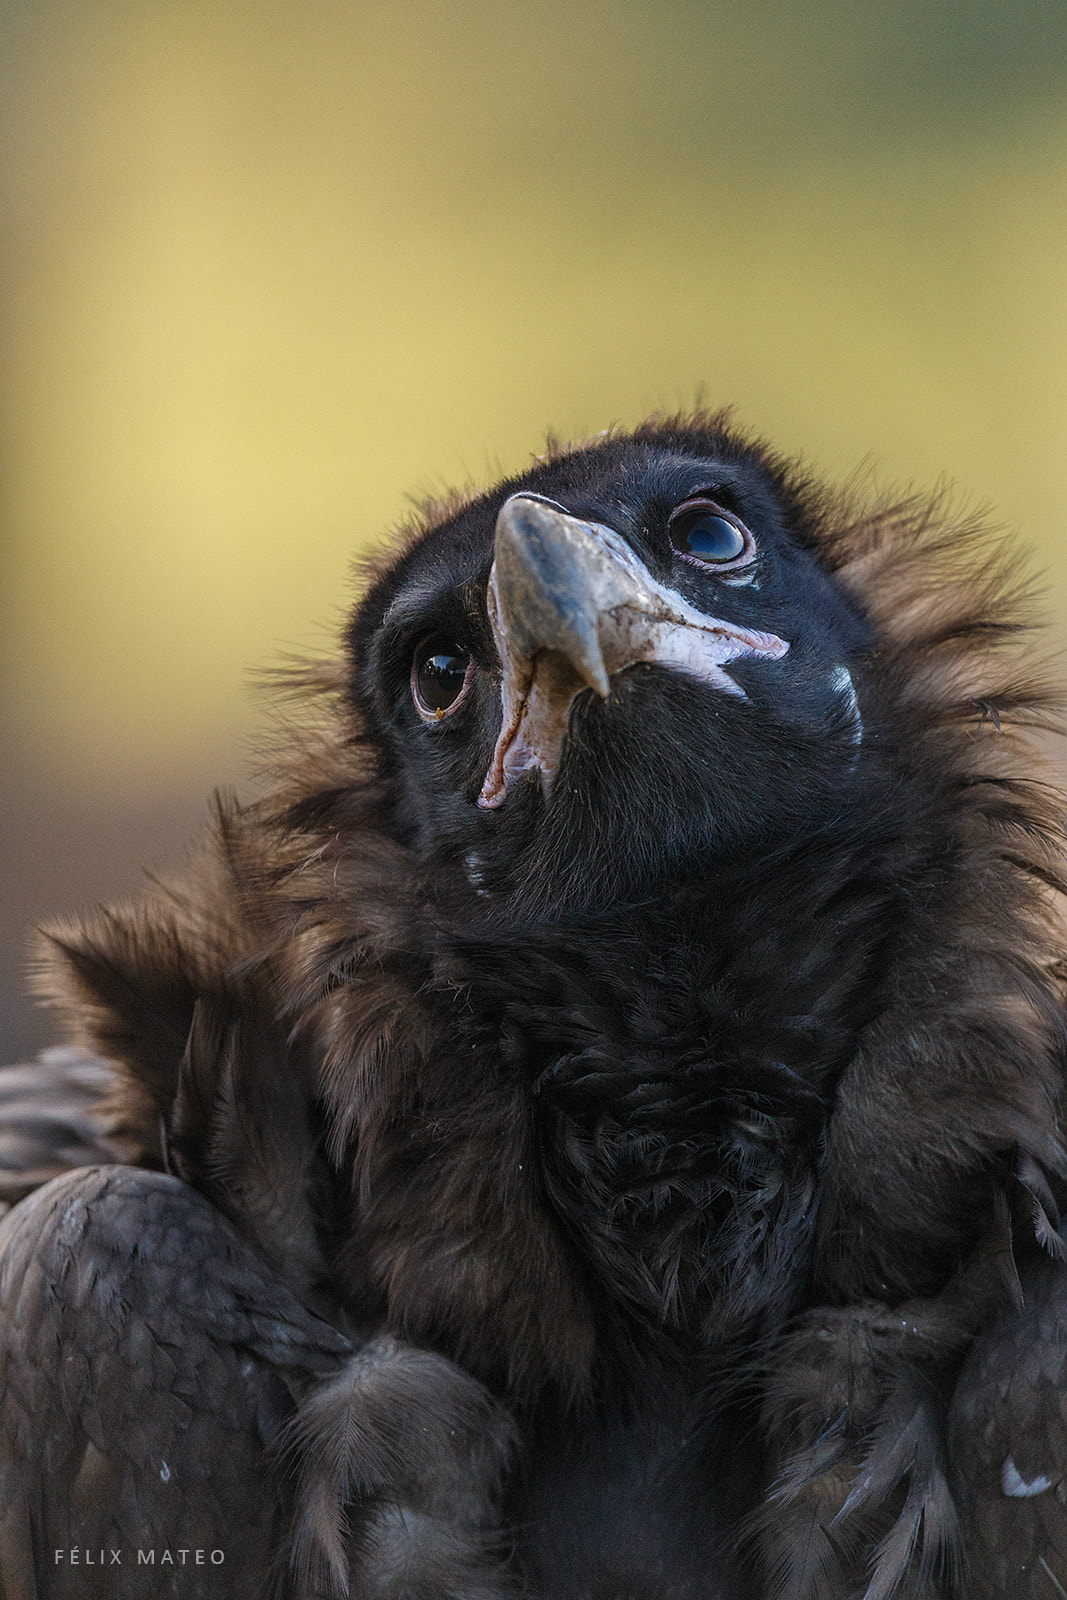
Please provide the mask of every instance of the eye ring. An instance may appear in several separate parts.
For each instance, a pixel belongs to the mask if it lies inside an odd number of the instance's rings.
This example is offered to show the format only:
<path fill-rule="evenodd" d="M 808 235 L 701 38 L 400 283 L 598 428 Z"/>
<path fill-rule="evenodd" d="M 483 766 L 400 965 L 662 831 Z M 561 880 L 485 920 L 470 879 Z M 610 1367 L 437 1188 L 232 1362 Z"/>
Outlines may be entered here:
<path fill-rule="evenodd" d="M 473 658 L 470 651 L 456 641 L 439 634 L 431 634 L 422 640 L 413 653 L 410 677 L 410 692 L 415 709 L 422 721 L 431 724 L 437 724 L 455 712 L 466 698 L 473 674 Z"/>
<path fill-rule="evenodd" d="M 756 553 L 755 541 L 749 529 L 737 516 L 706 495 L 700 494 L 689 498 L 674 508 L 668 520 L 668 533 L 675 552 L 684 560 L 705 570 L 724 571 L 746 566 L 754 560 Z"/>

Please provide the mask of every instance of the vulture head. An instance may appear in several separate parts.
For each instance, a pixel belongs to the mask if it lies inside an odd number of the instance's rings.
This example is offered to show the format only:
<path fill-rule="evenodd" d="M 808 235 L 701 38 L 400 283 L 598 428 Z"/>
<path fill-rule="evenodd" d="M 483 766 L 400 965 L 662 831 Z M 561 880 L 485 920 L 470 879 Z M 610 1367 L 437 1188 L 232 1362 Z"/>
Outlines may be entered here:
<path fill-rule="evenodd" d="M 821 564 L 813 543 L 812 511 L 769 457 L 721 432 L 614 441 L 539 465 L 428 530 L 370 590 L 349 633 L 353 693 L 395 786 L 397 830 L 420 856 L 457 865 L 475 892 L 547 914 L 623 902 L 647 892 L 682 865 L 768 845 L 846 805 L 864 732 L 857 679 L 872 632 L 859 609 Z"/>

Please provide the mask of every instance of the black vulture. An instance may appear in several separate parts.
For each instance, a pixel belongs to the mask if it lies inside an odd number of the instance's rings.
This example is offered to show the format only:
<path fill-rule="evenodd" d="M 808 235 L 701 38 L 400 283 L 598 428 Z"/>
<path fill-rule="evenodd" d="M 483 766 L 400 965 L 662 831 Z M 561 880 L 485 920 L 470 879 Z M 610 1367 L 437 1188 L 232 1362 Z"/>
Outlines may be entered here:
<path fill-rule="evenodd" d="M 50 929 L 40 983 L 71 1019 L 73 1043 L 107 1062 L 98 1158 L 35 1187 L 0 1223 L 0 1595 L 370 1597 L 381 1600 L 1050 1600 L 1067 1594 L 1067 1285 L 1057 1207 L 1067 1176 L 1059 1119 L 1064 1083 L 1064 813 L 1044 752 L 1058 699 L 1032 652 L 1017 563 L 940 499 L 875 504 L 828 490 L 720 417 L 698 413 L 547 450 L 523 476 L 428 507 L 371 570 L 337 662 L 293 664 L 285 680 L 293 702 L 258 799 L 220 800 L 195 867 L 138 906 Z"/>

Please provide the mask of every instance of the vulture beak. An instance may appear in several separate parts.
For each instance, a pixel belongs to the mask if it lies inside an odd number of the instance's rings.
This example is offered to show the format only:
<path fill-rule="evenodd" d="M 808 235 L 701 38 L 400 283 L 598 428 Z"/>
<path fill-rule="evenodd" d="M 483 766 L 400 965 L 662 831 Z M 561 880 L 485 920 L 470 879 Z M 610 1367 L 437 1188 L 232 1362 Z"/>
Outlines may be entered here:
<path fill-rule="evenodd" d="M 498 514 L 487 605 L 502 668 L 502 725 L 478 804 L 490 810 L 503 804 L 511 784 L 527 771 L 538 769 L 546 795 L 556 772 L 573 702 L 586 687 L 605 700 L 611 695 L 611 676 L 638 662 L 655 662 L 687 673 L 742 699 L 745 691 L 723 670 L 725 664 L 740 658 L 780 659 L 790 646 L 777 636 L 704 616 L 678 594 L 658 583 L 623 538 L 607 526 L 577 519 L 549 501 L 527 494 L 509 497 Z"/>

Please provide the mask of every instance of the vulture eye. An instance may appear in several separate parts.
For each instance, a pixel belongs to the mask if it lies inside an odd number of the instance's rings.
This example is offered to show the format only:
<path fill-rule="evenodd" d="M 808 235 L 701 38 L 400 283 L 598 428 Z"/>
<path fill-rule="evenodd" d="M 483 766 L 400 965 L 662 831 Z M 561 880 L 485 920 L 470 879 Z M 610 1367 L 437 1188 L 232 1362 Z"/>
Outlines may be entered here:
<path fill-rule="evenodd" d="M 738 519 L 711 500 L 701 498 L 685 502 L 674 510 L 668 522 L 668 529 L 674 548 L 682 555 L 702 564 L 724 566 L 744 565 L 755 555 L 755 546 L 750 532 Z"/>
<path fill-rule="evenodd" d="M 439 636 L 431 636 L 422 642 L 415 651 L 411 674 L 411 692 L 417 711 L 425 721 L 438 721 L 455 710 L 464 697 L 470 680 L 472 663 L 469 651 L 457 643 Z"/>

